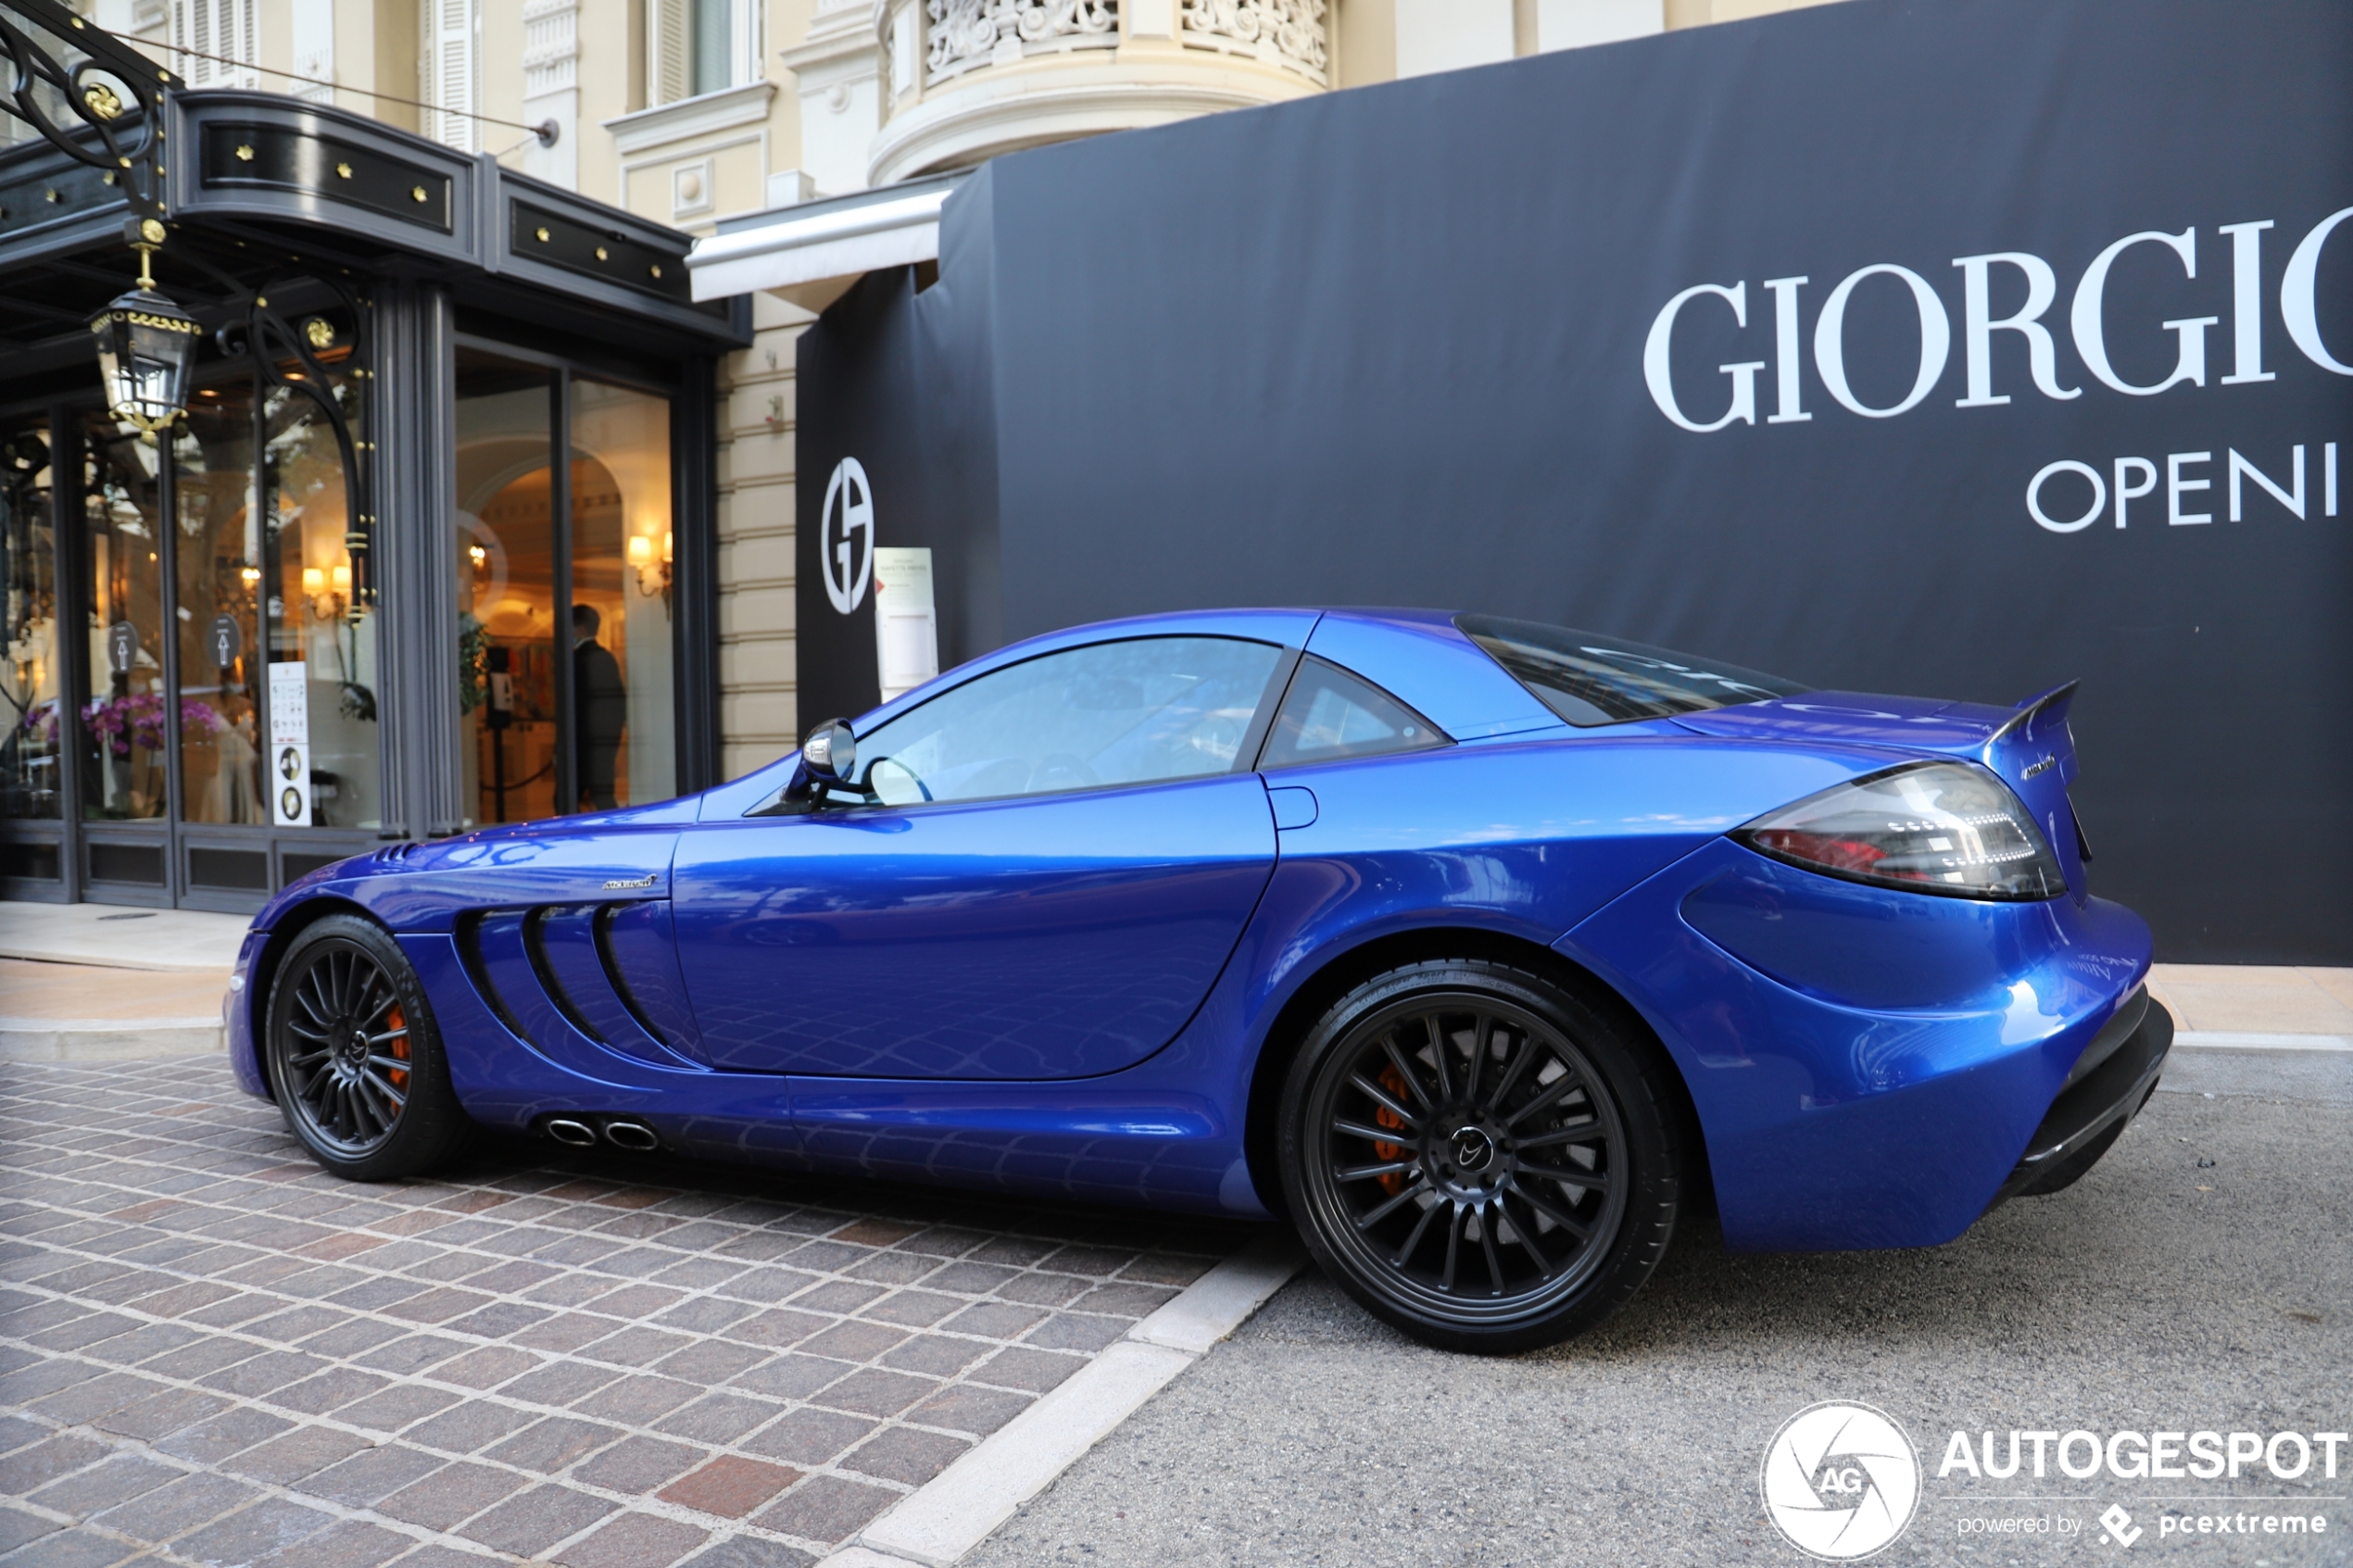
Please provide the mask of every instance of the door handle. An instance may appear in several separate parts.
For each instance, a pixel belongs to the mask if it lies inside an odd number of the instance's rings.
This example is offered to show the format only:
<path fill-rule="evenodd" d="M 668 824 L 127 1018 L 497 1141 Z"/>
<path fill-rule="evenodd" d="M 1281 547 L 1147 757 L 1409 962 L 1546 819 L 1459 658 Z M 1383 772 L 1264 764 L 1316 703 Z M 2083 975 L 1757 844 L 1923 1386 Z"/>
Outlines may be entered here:
<path fill-rule="evenodd" d="M 1274 814 L 1276 827 L 1279 830 L 1295 830 L 1311 826 L 1318 820 L 1319 807 L 1317 799 L 1312 790 L 1303 786 L 1269 786 L 1267 793 Z"/>

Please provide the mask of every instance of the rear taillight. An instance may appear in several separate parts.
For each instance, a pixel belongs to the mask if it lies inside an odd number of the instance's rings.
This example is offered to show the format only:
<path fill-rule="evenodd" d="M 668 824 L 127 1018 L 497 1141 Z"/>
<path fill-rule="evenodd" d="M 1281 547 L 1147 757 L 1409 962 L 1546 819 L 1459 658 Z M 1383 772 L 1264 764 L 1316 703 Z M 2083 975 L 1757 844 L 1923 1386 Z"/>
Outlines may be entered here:
<path fill-rule="evenodd" d="M 1912 764 L 1838 785 L 1768 814 L 1734 832 L 1732 837 L 1761 853 L 1809 870 L 1872 884 L 1982 899 L 2025 900 L 2053 897 L 2065 891 L 2064 876 L 2028 811 L 2003 782 L 1983 769 L 1957 761 Z"/>

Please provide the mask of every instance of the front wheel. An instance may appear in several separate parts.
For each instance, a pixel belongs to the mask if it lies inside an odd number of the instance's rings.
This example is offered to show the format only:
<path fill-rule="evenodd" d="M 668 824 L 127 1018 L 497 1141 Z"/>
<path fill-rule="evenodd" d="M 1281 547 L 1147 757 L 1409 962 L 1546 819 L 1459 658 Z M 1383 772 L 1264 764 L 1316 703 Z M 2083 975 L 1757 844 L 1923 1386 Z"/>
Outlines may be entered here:
<path fill-rule="evenodd" d="M 1378 1317 L 1426 1343 L 1454 1350 L 1507 1354 L 1557 1342 L 1599 1323 L 1632 1297 L 1664 1257 L 1678 1212 L 1683 1156 L 1676 1103 L 1664 1058 L 1544 977 L 1491 961 L 1418 962 L 1372 978 L 1333 1005 L 1311 1033 L 1288 1075 L 1280 1112 L 1280 1166 L 1287 1197 L 1304 1240 L 1326 1272 Z"/>
<path fill-rule="evenodd" d="M 379 926 L 357 916 L 335 914 L 301 931 L 277 969 L 269 1002 L 266 1042 L 270 1084 L 288 1126 L 326 1170 L 351 1180 L 378 1181 L 422 1173 L 445 1159 L 462 1142 L 470 1124 L 455 1096 L 423 988 L 396 941 Z"/>

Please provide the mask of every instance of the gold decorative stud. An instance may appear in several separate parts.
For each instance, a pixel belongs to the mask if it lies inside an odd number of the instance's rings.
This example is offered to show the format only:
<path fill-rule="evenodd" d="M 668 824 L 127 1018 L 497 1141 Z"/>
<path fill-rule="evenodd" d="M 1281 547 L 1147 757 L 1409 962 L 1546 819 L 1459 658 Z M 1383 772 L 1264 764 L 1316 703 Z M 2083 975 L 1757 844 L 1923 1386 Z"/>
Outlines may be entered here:
<path fill-rule="evenodd" d="M 83 100 L 92 114 L 101 120 L 110 121 L 120 117 L 122 111 L 122 100 L 111 88 L 101 82 L 94 82 L 84 88 Z"/>
<path fill-rule="evenodd" d="M 306 338 L 314 349 L 323 349 L 333 345 L 336 334 L 332 324 L 322 317 L 314 317 L 306 321 L 304 330 Z"/>
<path fill-rule="evenodd" d="M 166 232 L 163 224 L 154 218 L 142 220 L 141 233 L 143 240 L 151 245 L 162 245 L 166 238 Z"/>
<path fill-rule="evenodd" d="M 660 279 L 662 274 L 662 268 L 658 264 L 649 266 L 649 274 L 656 279 Z"/>
<path fill-rule="evenodd" d="M 353 176 L 352 166 L 347 162 L 338 162 L 335 166 L 335 172 L 340 179 L 350 180 Z"/>
<path fill-rule="evenodd" d="M 422 185 L 412 187 L 412 200 L 421 203 L 427 201 L 428 197 L 426 188 Z"/>
<path fill-rule="evenodd" d="M 551 239 L 550 230 L 545 226 L 540 226 L 535 231 L 535 238 L 542 243 L 548 243 Z"/>
<path fill-rule="evenodd" d="M 235 150 L 235 156 L 238 160 L 247 162 L 253 161 L 256 156 L 256 149 L 250 144 L 245 144 L 237 146 Z"/>
<path fill-rule="evenodd" d="M 609 253 L 606 247 L 600 245 L 595 248 L 595 257 L 600 261 L 609 260 Z M 56 199 L 53 193 L 52 199 Z"/>

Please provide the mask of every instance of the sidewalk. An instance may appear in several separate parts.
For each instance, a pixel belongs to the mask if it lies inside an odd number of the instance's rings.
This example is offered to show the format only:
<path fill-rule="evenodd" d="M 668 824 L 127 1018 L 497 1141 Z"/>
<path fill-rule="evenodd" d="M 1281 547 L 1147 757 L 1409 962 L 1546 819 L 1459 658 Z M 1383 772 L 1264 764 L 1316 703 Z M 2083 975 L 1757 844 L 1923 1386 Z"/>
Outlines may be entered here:
<path fill-rule="evenodd" d="M 94 904 L 59 904 L 0 901 L 0 958 L 149 972 L 228 972 L 248 923 L 245 916 L 190 910 L 130 909 Z M 0 1005 L 0 1013 L 16 1010 Z"/>
<path fill-rule="evenodd" d="M 57 905 L 0 901 L 0 1060 L 96 1061 L 222 1051 L 221 999 L 246 923 L 245 917 L 196 911 L 129 909 L 101 905 Z"/>

